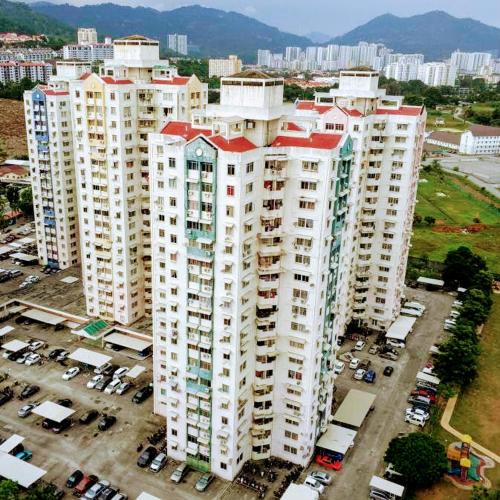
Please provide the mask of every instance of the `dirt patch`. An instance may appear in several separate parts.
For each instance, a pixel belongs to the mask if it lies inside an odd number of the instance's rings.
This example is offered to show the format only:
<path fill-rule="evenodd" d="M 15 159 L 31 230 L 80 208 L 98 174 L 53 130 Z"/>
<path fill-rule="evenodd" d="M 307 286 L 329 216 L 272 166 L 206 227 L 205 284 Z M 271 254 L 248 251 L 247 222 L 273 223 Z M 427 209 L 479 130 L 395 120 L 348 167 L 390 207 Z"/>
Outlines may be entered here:
<path fill-rule="evenodd" d="M 478 233 L 488 229 L 488 226 L 484 224 L 473 224 L 465 226 L 461 226 L 441 224 L 437 223 L 439 224 L 434 225 L 432 229 L 434 232 L 443 233 Z"/>
<path fill-rule="evenodd" d="M 450 483 L 444 479 L 432 487 L 421 490 L 417 492 L 416 497 L 417 500 L 448 500 L 452 498 L 455 500 L 464 500 L 469 498 L 471 492 L 460 490 Z"/>
<path fill-rule="evenodd" d="M 28 154 L 24 114 L 24 107 L 22 101 L 6 99 L 0 99 L 0 161 L 17 156 Z"/>

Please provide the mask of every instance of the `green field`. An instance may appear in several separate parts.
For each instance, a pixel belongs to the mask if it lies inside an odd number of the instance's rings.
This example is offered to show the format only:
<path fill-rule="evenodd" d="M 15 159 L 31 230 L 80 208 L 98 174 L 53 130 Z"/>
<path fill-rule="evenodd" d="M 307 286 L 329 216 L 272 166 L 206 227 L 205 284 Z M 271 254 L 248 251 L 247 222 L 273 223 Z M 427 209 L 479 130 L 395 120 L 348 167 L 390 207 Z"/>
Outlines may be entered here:
<path fill-rule="evenodd" d="M 430 173 L 421 172 L 417 197 L 418 201 L 415 212 L 423 217 L 432 215 L 436 220 L 436 226 L 443 225 L 458 229 L 473 224 L 477 220 L 486 225 L 485 229 L 478 233 L 448 232 L 438 232 L 435 227 L 430 227 L 424 224 L 415 225 L 413 229 L 412 247 L 410 254 L 416 257 L 420 257 L 426 254 L 431 260 L 443 261 L 448 251 L 461 245 L 465 245 L 484 257 L 491 271 L 500 274 L 500 264 L 498 257 L 500 250 L 500 210 L 483 194 L 459 178 L 452 175 L 434 172 Z M 446 195 L 440 197 L 438 193 Z"/>
<path fill-rule="evenodd" d="M 454 118 L 452 111 L 442 111 L 428 110 L 427 123 L 426 127 L 428 131 L 431 130 L 439 130 L 446 129 L 458 131 L 462 131 L 468 128 L 468 123 L 462 120 L 458 120 Z M 436 118 L 440 118 L 444 120 L 444 125 L 440 125 L 436 126 L 435 122 Z"/>

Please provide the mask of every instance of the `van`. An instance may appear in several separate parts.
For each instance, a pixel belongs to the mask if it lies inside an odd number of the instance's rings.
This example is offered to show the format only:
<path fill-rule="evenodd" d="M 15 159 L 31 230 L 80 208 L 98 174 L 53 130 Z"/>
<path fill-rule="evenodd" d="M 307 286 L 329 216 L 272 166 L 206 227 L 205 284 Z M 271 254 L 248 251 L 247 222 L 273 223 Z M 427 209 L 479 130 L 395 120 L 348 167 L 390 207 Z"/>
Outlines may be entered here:
<path fill-rule="evenodd" d="M 104 392 L 104 393 L 109 394 L 113 394 L 121 383 L 121 380 L 117 378 L 115 378 L 105 387 Z"/>
<path fill-rule="evenodd" d="M 411 414 L 406 416 L 405 418 L 405 422 L 422 427 L 424 427 L 426 422 L 423 416 L 418 414 L 413 413 Z"/>

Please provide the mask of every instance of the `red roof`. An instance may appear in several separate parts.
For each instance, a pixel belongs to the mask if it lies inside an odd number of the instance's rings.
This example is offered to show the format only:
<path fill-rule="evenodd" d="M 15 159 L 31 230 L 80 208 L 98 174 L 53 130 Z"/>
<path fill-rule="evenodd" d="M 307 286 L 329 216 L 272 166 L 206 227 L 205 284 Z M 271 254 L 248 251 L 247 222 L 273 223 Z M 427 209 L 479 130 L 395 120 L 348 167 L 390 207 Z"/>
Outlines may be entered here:
<path fill-rule="evenodd" d="M 296 109 L 301 110 L 313 110 L 319 113 L 320 114 L 322 114 L 330 110 L 334 106 L 330 105 L 316 105 L 314 101 L 298 101 L 297 106 L 296 104 Z"/>
<path fill-rule="evenodd" d="M 69 95 L 69 92 L 67 91 L 59 91 L 51 89 L 42 89 L 43 93 L 48 96 L 62 96 Z"/>
<path fill-rule="evenodd" d="M 360 117 L 364 115 L 358 110 L 356 109 L 338 108 L 346 114 L 350 116 L 356 117 Z"/>
<path fill-rule="evenodd" d="M 288 121 L 286 130 L 291 131 L 303 131 L 304 129 L 300 127 L 300 126 L 295 123 L 291 122 L 289 122 Z"/>
<path fill-rule="evenodd" d="M 121 80 L 117 79 L 112 78 L 114 77 L 107 76 L 103 76 L 102 75 L 101 80 L 108 84 L 131 84 L 134 83 L 130 80 L 126 79 Z"/>
<path fill-rule="evenodd" d="M 228 140 L 219 135 L 209 137 L 209 140 L 222 150 L 228 152 L 241 153 L 256 149 L 256 146 L 250 141 L 244 137 L 240 137 Z"/>
<path fill-rule="evenodd" d="M 9 164 L 2 164 L 4 165 L 0 165 L 0 176 L 3 176 L 10 173 L 15 173 L 13 174 L 24 176 L 28 176 L 29 174 L 29 169 L 30 168 L 19 165 Z"/>
<path fill-rule="evenodd" d="M 189 82 L 190 78 L 188 77 L 172 77 L 174 78 L 166 79 L 153 79 L 152 82 L 154 84 L 175 85 L 181 85 L 179 86 L 185 85 Z"/>
<path fill-rule="evenodd" d="M 328 134 L 316 133 L 312 133 L 308 138 L 301 137 L 279 136 L 275 139 L 271 146 L 274 147 L 296 147 L 322 149 L 333 149 L 337 147 L 342 137 L 341 135 Z"/>
<path fill-rule="evenodd" d="M 210 130 L 193 128 L 189 122 L 183 122 L 171 121 L 162 129 L 161 133 L 167 135 L 174 135 L 182 137 L 188 141 L 198 136 L 199 135 L 210 136 L 212 132 Z"/>
<path fill-rule="evenodd" d="M 377 109 L 376 112 L 377 115 L 383 115 L 385 114 L 394 115 L 419 116 L 422 112 L 423 108 L 422 106 L 402 106 L 398 109 Z"/>
<path fill-rule="evenodd" d="M 83 74 L 82 74 L 79 79 L 81 80 L 85 80 L 92 74 L 91 72 L 87 72 Z"/>

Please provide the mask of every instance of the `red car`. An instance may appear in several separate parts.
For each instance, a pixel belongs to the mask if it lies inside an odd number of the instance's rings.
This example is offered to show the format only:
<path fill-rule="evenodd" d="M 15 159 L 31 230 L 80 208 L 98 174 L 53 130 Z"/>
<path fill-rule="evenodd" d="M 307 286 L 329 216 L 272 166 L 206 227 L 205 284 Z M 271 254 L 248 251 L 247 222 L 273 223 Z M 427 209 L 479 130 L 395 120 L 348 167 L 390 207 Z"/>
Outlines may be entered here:
<path fill-rule="evenodd" d="M 339 471 L 342 467 L 342 462 L 338 460 L 335 460 L 330 457 L 326 455 L 317 455 L 316 458 L 316 463 L 328 469 Z"/>
<path fill-rule="evenodd" d="M 79 497 L 83 496 L 92 486 L 98 482 L 98 477 L 94 475 L 86 475 L 86 473 L 76 486 L 73 491 L 73 495 Z"/>
<path fill-rule="evenodd" d="M 411 392 L 411 396 L 421 396 L 428 397 L 433 405 L 436 401 L 436 396 L 431 391 L 427 391 L 424 389 L 416 389 L 418 390 L 414 390 Z"/>

